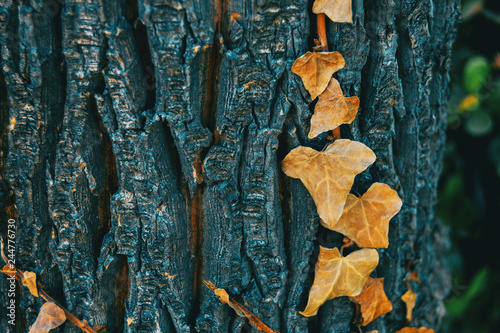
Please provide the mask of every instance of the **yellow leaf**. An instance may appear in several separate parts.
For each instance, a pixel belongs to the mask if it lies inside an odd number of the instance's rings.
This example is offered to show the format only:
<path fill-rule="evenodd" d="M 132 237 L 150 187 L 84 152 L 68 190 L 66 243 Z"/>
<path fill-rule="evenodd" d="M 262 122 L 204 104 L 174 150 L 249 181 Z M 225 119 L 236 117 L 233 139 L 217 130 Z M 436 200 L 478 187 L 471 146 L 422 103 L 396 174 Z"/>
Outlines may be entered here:
<path fill-rule="evenodd" d="M 412 312 L 415 305 L 417 294 L 415 293 L 410 289 L 406 293 L 401 296 L 401 299 L 406 303 L 407 313 L 406 317 L 408 322 L 412 320 Z"/>
<path fill-rule="evenodd" d="M 424 327 L 418 328 L 410 327 L 406 327 L 402 329 L 395 332 L 398 333 L 432 333 L 436 332 L 432 329 L 429 329 Z"/>
<path fill-rule="evenodd" d="M 16 119 L 15 117 L 11 117 L 10 122 L 9 131 L 13 131 L 15 127 L 16 123 Z"/>
<path fill-rule="evenodd" d="M 219 297 L 219 298 L 222 303 L 229 304 L 230 302 L 228 293 L 223 289 L 217 288 L 214 291 L 215 295 Z"/>
<path fill-rule="evenodd" d="M 396 191 L 392 190 L 387 184 L 379 183 L 375 183 L 359 198 L 351 194 L 348 195 L 342 215 L 338 221 L 332 229 L 343 234 L 355 242 L 361 247 L 380 248 L 387 248 L 389 243 L 388 238 L 389 223 L 390 219 L 398 213 L 402 206 L 402 202 Z"/>
<path fill-rule="evenodd" d="M 351 253 L 347 256 L 343 257 L 337 248 L 329 249 L 320 246 L 320 251 L 317 263 L 315 269 L 315 276 L 313 284 L 309 292 L 309 299 L 305 310 L 301 314 L 307 317 L 316 315 L 319 307 L 327 300 L 342 296 L 356 296 L 360 294 L 370 274 L 377 266 L 379 257 L 377 251 L 373 249 L 362 249 Z"/>
<path fill-rule="evenodd" d="M 458 107 L 458 111 L 460 112 L 472 110 L 478 107 L 480 103 L 480 101 L 476 94 L 471 94 L 467 96 L 461 101 L 461 102 Z"/>
<path fill-rule="evenodd" d="M 313 5 L 313 13 L 317 14 L 322 13 L 327 15 L 331 21 L 336 22 L 345 22 L 352 23 L 352 0 L 316 0 Z"/>
<path fill-rule="evenodd" d="M 325 131 L 332 130 L 338 127 L 342 124 L 350 124 L 355 119 L 359 106 L 359 101 L 358 97 L 344 97 L 342 90 L 339 83 L 336 79 L 332 78 L 328 86 L 324 92 L 319 95 L 319 99 L 316 105 L 314 114 L 311 119 L 311 128 L 308 137 L 313 138 Z"/>
<path fill-rule="evenodd" d="M 332 229 L 340 217 L 342 213 L 347 197 L 352 186 L 356 175 L 364 170 L 375 161 L 376 157 L 372 150 L 367 147 L 362 143 L 345 139 L 338 139 L 327 147 L 324 151 L 320 152 L 311 148 L 300 146 L 292 150 L 285 158 L 282 163 L 282 168 L 286 175 L 295 178 L 299 178 L 310 193 L 316 205 L 320 217 L 326 227 Z"/>
<path fill-rule="evenodd" d="M 39 296 L 36 283 L 36 274 L 32 272 L 26 271 L 25 271 L 23 275 L 22 282 L 23 285 L 28 287 L 29 290 L 33 296 L 37 297 Z"/>
<path fill-rule="evenodd" d="M 363 320 L 362 325 L 366 326 L 375 319 L 386 313 L 390 312 L 393 308 L 385 293 L 383 285 L 384 278 L 373 278 L 369 277 L 362 291 L 358 296 L 350 297 L 350 300 L 360 305 L 361 312 Z"/>
<path fill-rule="evenodd" d="M 223 289 L 217 288 L 215 286 L 212 282 L 208 281 L 204 281 L 205 285 L 214 292 L 216 296 L 218 296 L 220 301 L 225 304 L 228 304 L 239 316 L 247 318 L 252 325 L 258 330 L 268 333 L 279 333 L 279 331 L 275 331 L 270 328 L 266 325 L 257 317 L 251 312 L 244 307 L 236 301 L 229 298 L 229 294 Z"/>
<path fill-rule="evenodd" d="M 231 301 L 229 297 L 229 295 L 225 290 L 220 288 L 217 288 L 213 290 L 216 296 L 218 296 L 220 301 L 225 304 L 227 304 L 235 311 L 237 315 L 241 317 L 245 317 L 245 315 L 239 308 L 234 305 L 234 302 Z"/>
<path fill-rule="evenodd" d="M 49 333 L 50 330 L 55 328 L 61 325 L 66 319 L 64 311 L 53 302 L 45 302 L 42 306 L 35 322 L 28 333 Z"/>
<path fill-rule="evenodd" d="M 292 67 L 292 72 L 300 76 L 305 87 L 311 95 L 312 101 L 326 89 L 332 77 L 333 73 L 344 67 L 345 63 L 344 59 L 340 53 L 336 52 L 308 52 L 296 60 Z"/>

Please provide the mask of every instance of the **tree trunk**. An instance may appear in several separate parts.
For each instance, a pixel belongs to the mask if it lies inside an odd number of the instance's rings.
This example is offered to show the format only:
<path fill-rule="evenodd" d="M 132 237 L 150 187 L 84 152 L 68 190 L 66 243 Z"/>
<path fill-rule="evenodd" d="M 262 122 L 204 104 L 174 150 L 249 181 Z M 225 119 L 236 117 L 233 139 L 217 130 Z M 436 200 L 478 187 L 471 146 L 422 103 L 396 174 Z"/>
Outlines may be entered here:
<path fill-rule="evenodd" d="M 316 32 L 312 3 L 304 0 L 190 0 L 65 0 L 3 0 L 0 6 L 0 36 L 2 63 L 0 72 L 1 172 L 1 234 L 7 239 L 7 219 L 16 219 L 16 265 L 23 270 L 35 271 L 46 292 L 91 326 L 105 325 L 108 332 L 248 332 L 250 325 L 204 286 L 206 280 L 227 291 L 273 329 L 283 332 L 354 332 L 355 306 L 344 296 L 324 303 L 316 317 L 306 318 L 297 313 L 306 306 L 319 244 L 331 247 L 341 245 L 342 236 L 321 227 L 313 200 L 300 181 L 286 177 L 279 166 L 286 153 L 300 144 L 321 150 L 328 141 L 326 133 L 311 141 L 307 137 L 313 104 L 299 77 L 291 72 L 293 61 L 312 47 Z M 437 328 L 444 313 L 443 301 L 450 283 L 440 255 L 446 247 L 446 235 L 433 213 L 444 145 L 451 47 L 459 15 L 459 0 L 353 0 L 353 24 L 327 22 L 329 48 L 343 54 L 347 65 L 335 75 L 348 96 L 359 96 L 361 104 L 356 122 L 342 128 L 342 137 L 363 142 L 378 155 L 374 166 L 356 178 L 355 187 L 361 194 L 373 181 L 384 182 L 397 190 L 405 205 L 390 225 L 390 247 L 379 251 L 382 259 L 374 275 L 385 278 L 385 290 L 395 309 L 367 326 L 380 332 L 393 332 L 405 326 L 406 308 L 400 297 L 407 289 L 408 274 L 417 271 L 421 282 L 411 284 L 418 296 L 411 326 Z M 0 286 L 0 326 L 4 332 L 28 332 L 43 301 L 17 285 L 16 326 L 7 323 L 8 283 L 3 277 Z M 60 332 L 82 332 L 68 322 L 59 328 Z"/>

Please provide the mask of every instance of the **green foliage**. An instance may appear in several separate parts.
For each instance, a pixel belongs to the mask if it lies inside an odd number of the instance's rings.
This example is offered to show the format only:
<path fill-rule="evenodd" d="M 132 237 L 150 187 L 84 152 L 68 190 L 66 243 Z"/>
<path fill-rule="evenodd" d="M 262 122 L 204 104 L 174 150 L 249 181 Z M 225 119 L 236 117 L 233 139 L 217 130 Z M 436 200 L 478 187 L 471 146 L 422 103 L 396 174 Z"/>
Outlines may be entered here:
<path fill-rule="evenodd" d="M 466 62 L 459 80 L 454 81 L 452 85 L 452 96 L 449 109 L 448 125 L 453 128 L 463 126 L 468 135 L 476 137 L 483 137 L 491 133 L 500 119 L 500 78 L 498 78 L 499 70 L 496 66 L 495 59 L 490 61 L 483 56 L 471 55 L 470 49 L 459 53 L 464 59 L 455 59 L 459 62 Z"/>
<path fill-rule="evenodd" d="M 440 216 L 442 222 L 449 226 L 456 227 L 466 227 L 475 221 L 477 215 L 474 210 L 473 204 L 469 197 L 466 194 L 464 187 L 464 182 L 463 175 L 457 172 L 452 174 L 447 178 L 443 188 L 440 192 L 440 201 L 436 211 L 438 216 Z"/>
<path fill-rule="evenodd" d="M 468 59 L 468 60 L 464 69 L 463 76 L 463 86 L 468 93 L 473 93 L 477 92 L 486 81 L 491 68 L 487 59 L 481 56 L 475 56 Z"/>
<path fill-rule="evenodd" d="M 464 293 L 458 297 L 452 300 L 447 303 L 446 309 L 450 317 L 455 317 L 462 316 L 466 312 L 467 308 L 471 306 L 476 296 L 486 288 L 489 271 L 488 267 L 483 267 L 480 271 L 475 274 L 472 280 Z"/>
<path fill-rule="evenodd" d="M 452 290 L 446 301 L 447 316 L 444 321 L 442 332 L 465 333 L 500 332 L 500 259 L 495 256 L 497 252 L 498 236 L 495 230 L 499 221 L 500 193 L 500 71 L 500 44 L 483 42 L 500 34 L 500 2 L 489 0 L 464 0 L 462 6 L 463 21 L 453 53 L 451 76 L 451 95 L 448 111 L 448 140 L 445 152 L 445 162 L 439 190 L 436 214 L 441 221 L 450 227 L 451 246 L 447 259 L 452 276 Z"/>

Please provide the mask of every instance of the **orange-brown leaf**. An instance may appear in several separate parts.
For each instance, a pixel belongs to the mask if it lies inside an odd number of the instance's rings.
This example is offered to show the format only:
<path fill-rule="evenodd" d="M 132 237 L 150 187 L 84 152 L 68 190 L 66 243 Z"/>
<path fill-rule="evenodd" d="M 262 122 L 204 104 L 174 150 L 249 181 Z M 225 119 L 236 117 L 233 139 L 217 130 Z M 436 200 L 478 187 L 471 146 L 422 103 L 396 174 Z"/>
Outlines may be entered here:
<path fill-rule="evenodd" d="M 219 297 L 219 298 L 222 303 L 229 304 L 230 300 L 229 301 L 229 297 L 228 293 L 223 289 L 217 288 L 214 291 L 215 295 Z"/>
<path fill-rule="evenodd" d="M 315 276 L 313 284 L 309 292 L 309 299 L 305 310 L 301 314 L 308 317 L 316 314 L 320 306 L 326 301 L 333 298 L 343 296 L 356 296 L 360 294 L 370 274 L 377 266 L 379 257 L 377 251 L 373 249 L 362 249 L 351 253 L 344 258 L 337 248 L 329 249 L 320 246 L 320 251 L 317 263 L 315 269 Z"/>
<path fill-rule="evenodd" d="M 28 287 L 29 290 L 33 296 L 37 297 L 39 296 L 37 287 L 36 282 L 36 274 L 32 272 L 26 271 L 25 271 L 23 275 L 22 282 L 23 285 Z"/>
<path fill-rule="evenodd" d="M 358 97 L 344 97 L 342 90 L 339 83 L 336 79 L 332 78 L 327 88 L 319 97 L 318 103 L 316 104 L 315 111 L 311 119 L 311 127 L 308 136 L 309 138 L 313 138 L 322 133 L 329 130 L 333 130 L 343 124 L 350 124 L 355 119 L 359 106 L 359 101 Z"/>
<path fill-rule="evenodd" d="M 319 215 L 326 227 L 332 229 L 335 225 L 342 213 L 347 197 L 352 186 L 356 175 L 364 170 L 375 161 L 376 157 L 372 150 L 367 147 L 362 143 L 345 139 L 338 139 L 327 147 L 324 151 L 320 152 L 311 148 L 300 146 L 292 150 L 285 158 L 282 163 L 282 168 L 286 175 L 295 178 L 300 178 L 304 185 L 308 190 L 313 198 Z"/>
<path fill-rule="evenodd" d="M 326 14 L 333 22 L 345 22 L 352 23 L 352 0 L 316 0 L 313 5 L 313 13 L 317 14 L 322 13 Z"/>
<path fill-rule="evenodd" d="M 413 272 L 409 275 L 408 280 L 409 281 L 414 280 L 420 283 L 420 278 L 419 280 L 418 274 L 417 272 Z"/>
<path fill-rule="evenodd" d="M 408 322 L 411 321 L 412 317 L 412 312 L 415 305 L 417 294 L 412 291 L 413 290 L 408 290 L 406 293 L 401 296 L 401 299 L 406 303 L 407 313 L 406 317 Z"/>
<path fill-rule="evenodd" d="M 398 333 L 432 333 L 436 332 L 432 329 L 429 329 L 424 327 L 418 328 L 410 327 L 406 327 L 402 329 L 395 332 Z"/>
<path fill-rule="evenodd" d="M 380 248 L 387 248 L 389 243 L 388 240 L 389 220 L 401 210 L 402 202 L 396 191 L 392 190 L 387 184 L 379 183 L 374 183 L 367 191 L 364 195 L 359 198 L 351 194 L 349 194 L 341 217 L 332 229 L 343 234 L 355 242 L 361 247 Z"/>
<path fill-rule="evenodd" d="M 66 319 L 64 311 L 53 302 L 45 302 L 42 306 L 35 322 L 30 329 L 29 333 L 49 333 L 50 330 L 55 328 L 61 325 Z"/>
<path fill-rule="evenodd" d="M 362 292 L 358 295 L 350 298 L 352 301 L 360 305 L 361 312 L 363 320 L 362 325 L 365 326 L 375 319 L 386 313 L 390 312 L 393 308 L 384 291 L 383 283 L 385 278 L 373 278 L 369 277 Z"/>
<path fill-rule="evenodd" d="M 292 72 L 300 76 L 305 87 L 311 95 L 312 101 L 326 89 L 332 77 L 333 73 L 344 67 L 345 63 L 344 59 L 340 53 L 336 52 L 308 52 L 296 60 L 292 67 Z"/>
<path fill-rule="evenodd" d="M 0 271 L 1 272 L 13 278 L 17 279 L 16 270 L 15 266 L 11 264 L 6 264 Z"/>

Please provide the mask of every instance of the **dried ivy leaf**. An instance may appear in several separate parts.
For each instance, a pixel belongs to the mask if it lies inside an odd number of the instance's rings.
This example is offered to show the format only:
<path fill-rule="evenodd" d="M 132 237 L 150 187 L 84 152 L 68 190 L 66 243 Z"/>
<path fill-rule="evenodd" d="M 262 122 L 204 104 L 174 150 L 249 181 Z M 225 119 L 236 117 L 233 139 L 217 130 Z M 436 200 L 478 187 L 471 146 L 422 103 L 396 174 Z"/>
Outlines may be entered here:
<path fill-rule="evenodd" d="M 205 285 L 212 290 L 222 303 L 227 304 L 236 311 L 237 314 L 242 317 L 246 317 L 249 321 L 257 330 L 262 331 L 268 333 L 279 333 L 279 331 L 275 331 L 270 328 L 266 325 L 257 317 L 252 313 L 236 301 L 229 298 L 229 294 L 223 289 L 217 288 L 215 286 L 212 282 L 208 281 L 204 281 Z"/>
<path fill-rule="evenodd" d="M 317 14 L 322 13 L 326 14 L 333 22 L 345 22 L 352 23 L 352 0 L 316 0 L 313 5 L 313 13 Z"/>
<path fill-rule="evenodd" d="M 344 67 L 345 63 L 344 59 L 339 52 L 308 52 L 296 60 L 292 67 L 292 72 L 300 76 L 305 87 L 311 95 L 312 101 L 326 89 L 332 77 L 333 73 Z"/>
<path fill-rule="evenodd" d="M 236 312 L 238 316 L 243 317 L 245 317 L 244 313 L 238 308 L 235 306 L 233 304 L 229 298 L 229 294 L 223 289 L 219 288 L 216 288 L 212 291 L 214 292 L 216 296 L 218 296 L 220 301 L 225 304 L 228 304 Z"/>
<path fill-rule="evenodd" d="M 398 333 L 432 333 L 436 332 L 432 329 L 429 329 L 424 327 L 418 328 L 410 327 L 406 327 L 402 329 L 395 332 Z"/>
<path fill-rule="evenodd" d="M 215 295 L 219 297 L 219 298 L 222 303 L 228 304 L 230 303 L 229 296 L 229 295 L 224 289 L 216 288 L 214 291 Z"/>
<path fill-rule="evenodd" d="M 25 271 L 23 275 L 22 282 L 23 285 L 28 287 L 29 290 L 33 296 L 37 297 L 39 296 L 36 283 L 36 274 L 32 272 L 26 271 Z"/>
<path fill-rule="evenodd" d="M 17 279 L 16 270 L 15 266 L 11 264 L 6 264 L 0 271 L 1 272 L 9 276 L 9 277 Z"/>
<path fill-rule="evenodd" d="M 407 313 L 406 317 L 408 322 L 412 320 L 412 312 L 414 308 L 416 300 L 417 294 L 415 293 L 410 289 L 406 293 L 401 296 L 401 299 L 406 303 Z"/>
<path fill-rule="evenodd" d="M 64 311 L 53 302 L 45 302 L 42 306 L 35 322 L 28 333 L 49 333 L 50 330 L 55 328 L 61 325 L 66 319 Z"/>
<path fill-rule="evenodd" d="M 330 249 L 320 246 L 320 250 L 318 259 L 315 269 L 315 276 L 313 284 L 309 292 L 309 299 L 305 310 L 301 314 L 307 317 L 316 315 L 319 307 L 326 301 L 333 298 L 343 296 L 356 296 L 360 294 L 370 274 L 378 264 L 379 256 L 377 251 L 373 249 L 362 249 L 351 253 L 347 256 L 343 257 L 337 248 Z"/>
<path fill-rule="evenodd" d="M 350 300 L 360 305 L 363 320 L 362 325 L 365 326 L 375 319 L 386 313 L 392 311 L 393 307 L 386 295 L 383 286 L 384 278 L 373 278 L 369 277 L 362 291 L 358 296 L 350 297 Z"/>
<path fill-rule="evenodd" d="M 414 280 L 418 282 L 419 284 L 420 282 L 420 278 L 419 280 L 418 274 L 417 272 L 413 272 L 409 275 L 408 280 L 409 281 Z"/>
<path fill-rule="evenodd" d="M 295 178 L 299 178 L 311 194 L 317 207 L 318 213 L 325 227 L 332 229 L 335 225 L 342 213 L 345 202 L 352 186 L 356 175 L 364 170 L 375 161 L 376 157 L 372 150 L 367 147 L 362 143 L 345 139 L 338 139 L 327 147 L 325 151 L 319 152 L 311 148 L 300 146 L 292 150 L 284 159 L 282 163 L 282 168 L 286 175 Z"/>
<path fill-rule="evenodd" d="M 389 223 L 390 219 L 398 213 L 402 206 L 402 202 L 396 191 L 392 190 L 387 184 L 379 183 L 375 183 L 359 198 L 353 195 L 349 194 L 341 217 L 332 229 L 343 234 L 355 242 L 361 247 L 380 248 L 387 248 L 389 243 L 388 238 Z"/>
<path fill-rule="evenodd" d="M 318 103 L 316 104 L 314 113 L 311 119 L 311 127 L 308 136 L 309 138 L 313 138 L 326 131 L 335 129 L 342 124 L 350 124 L 355 119 L 359 106 L 359 101 L 358 97 L 344 97 L 342 90 L 339 83 L 336 79 L 332 78 L 327 88 L 319 97 Z"/>

